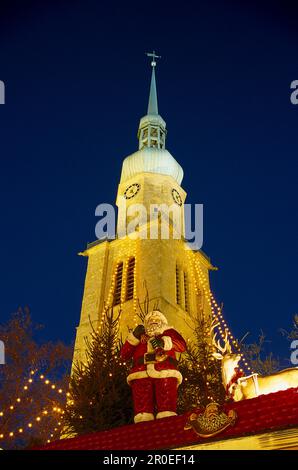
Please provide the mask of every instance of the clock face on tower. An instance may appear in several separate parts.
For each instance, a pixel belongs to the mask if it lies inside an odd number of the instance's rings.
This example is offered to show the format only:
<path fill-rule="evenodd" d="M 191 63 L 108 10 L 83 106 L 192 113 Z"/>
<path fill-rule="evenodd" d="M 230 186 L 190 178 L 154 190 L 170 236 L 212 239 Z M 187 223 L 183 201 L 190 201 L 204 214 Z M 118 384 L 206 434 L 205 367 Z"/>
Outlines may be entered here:
<path fill-rule="evenodd" d="M 172 189 L 172 195 L 173 199 L 177 205 L 178 204 L 180 207 L 182 204 L 182 199 L 179 193 L 176 189 Z"/>
<path fill-rule="evenodd" d="M 140 188 L 140 184 L 136 183 L 134 183 L 127 187 L 124 193 L 124 197 L 127 199 L 131 199 L 132 198 L 139 192 Z"/>

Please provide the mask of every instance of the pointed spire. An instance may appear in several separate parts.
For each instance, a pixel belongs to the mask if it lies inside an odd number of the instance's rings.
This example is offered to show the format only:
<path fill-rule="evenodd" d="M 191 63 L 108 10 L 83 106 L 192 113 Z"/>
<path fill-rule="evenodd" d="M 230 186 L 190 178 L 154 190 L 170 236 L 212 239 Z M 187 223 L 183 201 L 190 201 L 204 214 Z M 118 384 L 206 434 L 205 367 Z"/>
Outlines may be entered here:
<path fill-rule="evenodd" d="M 146 55 L 152 58 L 151 64 L 152 70 L 150 89 L 149 100 L 148 104 L 147 115 L 142 118 L 140 122 L 138 133 L 139 143 L 139 149 L 146 147 L 156 148 L 161 149 L 165 149 L 166 124 L 158 112 L 158 106 L 155 74 L 156 60 L 159 56 L 155 54 L 155 50 L 151 53 L 146 53 Z"/>
<path fill-rule="evenodd" d="M 158 109 L 157 92 L 156 87 L 155 70 L 155 66 L 152 66 L 152 72 L 150 90 L 150 91 L 147 114 L 150 115 L 158 115 Z"/>
<path fill-rule="evenodd" d="M 162 57 L 155 54 L 155 50 L 151 53 L 146 53 L 147 56 L 152 58 L 151 64 L 152 68 L 152 74 L 151 79 L 150 92 L 148 106 L 147 115 L 158 115 L 158 106 L 157 97 L 156 82 L 155 75 L 156 59 Z"/>

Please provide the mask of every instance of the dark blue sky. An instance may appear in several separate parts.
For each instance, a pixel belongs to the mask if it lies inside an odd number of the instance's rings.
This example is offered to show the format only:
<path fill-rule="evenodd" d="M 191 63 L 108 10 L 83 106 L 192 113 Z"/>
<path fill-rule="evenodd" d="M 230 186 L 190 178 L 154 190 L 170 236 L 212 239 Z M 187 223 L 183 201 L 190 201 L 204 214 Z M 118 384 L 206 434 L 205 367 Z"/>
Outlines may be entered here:
<path fill-rule="evenodd" d="M 80 1 L 4 2 L 0 20 L 0 79 L 6 83 L 6 104 L 0 107 L 1 275 L 0 316 L 3 321 L 20 305 L 29 305 L 35 320 L 46 325 L 46 338 L 73 340 L 80 313 L 86 262 L 76 254 L 95 238 L 95 207 L 102 202 L 114 203 L 123 158 L 137 149 L 136 133 L 139 119 L 146 111 L 150 74 L 150 67 L 144 51 L 155 49 L 162 55 L 157 74 L 160 113 L 168 124 L 167 147 L 184 168 L 183 186 L 188 194 L 187 202 L 205 204 L 204 250 L 220 271 L 211 274 L 212 288 L 219 302 L 224 302 L 226 316 L 235 335 L 243 335 L 247 330 L 256 334 L 262 327 L 276 342 L 274 348 L 287 357 L 287 346 L 280 347 L 276 328 L 290 326 L 292 316 L 297 310 L 297 145 L 298 107 L 290 103 L 290 83 L 298 77 L 298 10 L 288 2 L 209 1 L 191 2 L 153 2 L 149 3 Z"/>

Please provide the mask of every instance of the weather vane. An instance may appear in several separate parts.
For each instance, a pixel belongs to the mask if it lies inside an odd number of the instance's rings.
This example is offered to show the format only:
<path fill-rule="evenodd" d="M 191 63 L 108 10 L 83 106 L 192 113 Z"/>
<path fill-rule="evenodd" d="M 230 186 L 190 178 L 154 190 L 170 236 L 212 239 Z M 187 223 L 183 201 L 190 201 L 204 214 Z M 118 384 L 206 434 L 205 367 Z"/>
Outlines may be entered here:
<path fill-rule="evenodd" d="M 156 62 L 155 59 L 160 58 L 162 57 L 157 55 L 156 54 L 154 50 L 153 52 L 149 53 L 151 52 L 148 53 L 147 51 L 146 55 L 149 57 L 152 57 L 151 66 L 154 67 L 156 66 Z"/>

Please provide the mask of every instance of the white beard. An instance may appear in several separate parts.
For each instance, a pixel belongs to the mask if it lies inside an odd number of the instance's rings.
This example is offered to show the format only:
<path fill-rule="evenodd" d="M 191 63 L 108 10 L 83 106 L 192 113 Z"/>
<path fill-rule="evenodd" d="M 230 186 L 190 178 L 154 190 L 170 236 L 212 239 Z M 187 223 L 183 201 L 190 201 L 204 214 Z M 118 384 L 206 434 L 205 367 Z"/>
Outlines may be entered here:
<path fill-rule="evenodd" d="M 162 334 L 164 330 L 164 327 L 161 325 L 153 325 L 148 327 L 147 326 L 146 332 L 149 337 L 158 336 Z"/>

